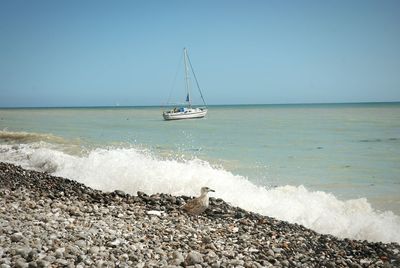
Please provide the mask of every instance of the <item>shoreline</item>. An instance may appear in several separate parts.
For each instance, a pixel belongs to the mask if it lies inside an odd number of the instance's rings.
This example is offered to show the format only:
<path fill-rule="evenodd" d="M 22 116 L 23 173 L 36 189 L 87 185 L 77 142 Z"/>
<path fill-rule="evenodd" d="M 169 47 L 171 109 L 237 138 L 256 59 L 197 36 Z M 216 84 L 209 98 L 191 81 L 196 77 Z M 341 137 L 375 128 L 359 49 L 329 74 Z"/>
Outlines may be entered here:
<path fill-rule="evenodd" d="M 0 267 L 82 267 L 86 266 L 103 267 L 232 267 L 400 267 L 400 245 L 396 243 L 371 242 L 337 238 L 331 235 L 323 235 L 297 224 L 292 224 L 231 206 L 221 199 L 210 198 L 210 208 L 200 216 L 190 216 L 179 208 L 191 197 L 183 196 L 173 196 L 163 193 L 150 195 L 140 192 L 136 196 L 127 194 L 121 191 L 107 192 L 92 189 L 73 180 L 52 176 L 46 173 L 27 170 L 15 165 L 0 162 L 0 236 Z"/>

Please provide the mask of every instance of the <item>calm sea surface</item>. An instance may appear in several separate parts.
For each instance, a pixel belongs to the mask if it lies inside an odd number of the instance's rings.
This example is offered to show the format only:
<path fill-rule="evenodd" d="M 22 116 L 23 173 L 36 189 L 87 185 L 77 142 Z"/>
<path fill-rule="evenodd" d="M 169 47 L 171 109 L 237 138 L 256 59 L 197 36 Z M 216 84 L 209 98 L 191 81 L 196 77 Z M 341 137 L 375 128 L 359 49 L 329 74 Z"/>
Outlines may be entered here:
<path fill-rule="evenodd" d="M 77 179 L 85 180 L 84 176 L 93 178 L 88 184 L 103 190 L 113 186 L 118 188 L 118 184 L 102 184 L 96 172 L 99 164 L 107 167 L 107 171 L 115 169 L 104 180 L 116 180 L 125 177 L 120 183 L 127 190 L 165 191 L 175 193 L 172 184 L 181 181 L 185 186 L 176 193 L 196 194 L 198 185 L 192 181 L 201 181 L 217 188 L 222 196 L 224 190 L 223 183 L 238 186 L 229 190 L 239 192 L 244 186 L 239 183 L 247 183 L 255 188 L 231 198 L 233 203 L 267 214 L 280 214 L 255 200 L 248 204 L 239 198 L 246 198 L 245 194 L 263 197 L 259 202 L 267 203 L 276 191 L 282 189 L 279 198 L 281 203 L 286 201 L 282 196 L 292 194 L 292 201 L 296 204 L 303 201 L 305 207 L 322 202 L 319 198 L 333 198 L 336 206 L 365 206 L 380 218 L 386 210 L 393 212 L 395 224 L 399 224 L 400 206 L 400 103 L 382 103 L 376 104 L 273 105 L 211 106 L 206 118 L 197 120 L 163 121 L 160 108 L 148 107 L 110 108 L 0 109 L 0 160 L 16 163 L 27 167 Z M 283 215 L 284 219 L 301 223 L 312 227 L 319 224 L 318 215 L 311 215 L 303 222 L 297 218 Z M 340 236 L 353 236 L 340 233 L 333 233 Z"/>

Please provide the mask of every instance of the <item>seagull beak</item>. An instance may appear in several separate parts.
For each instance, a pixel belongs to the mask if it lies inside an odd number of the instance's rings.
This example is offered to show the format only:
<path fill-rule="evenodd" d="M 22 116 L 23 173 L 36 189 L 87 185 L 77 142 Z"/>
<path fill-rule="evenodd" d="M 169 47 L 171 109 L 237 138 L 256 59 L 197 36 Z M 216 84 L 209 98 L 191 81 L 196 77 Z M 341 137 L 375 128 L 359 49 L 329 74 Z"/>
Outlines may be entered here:
<path fill-rule="evenodd" d="M 215 190 L 211 189 L 207 190 L 210 192 L 215 192 Z"/>

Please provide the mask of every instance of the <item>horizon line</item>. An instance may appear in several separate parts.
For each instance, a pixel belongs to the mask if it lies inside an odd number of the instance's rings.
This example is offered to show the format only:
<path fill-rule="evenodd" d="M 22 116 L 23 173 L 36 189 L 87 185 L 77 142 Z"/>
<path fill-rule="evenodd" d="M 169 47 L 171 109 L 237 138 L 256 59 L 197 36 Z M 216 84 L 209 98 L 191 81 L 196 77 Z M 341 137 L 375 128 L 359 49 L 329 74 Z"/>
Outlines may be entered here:
<path fill-rule="evenodd" d="M 310 102 L 278 103 L 245 103 L 223 104 L 215 104 L 205 105 L 210 107 L 221 106 L 262 106 L 266 105 L 270 106 L 287 105 L 328 105 L 341 104 L 345 105 L 356 104 L 393 104 L 400 103 L 400 99 L 399 101 L 376 101 L 344 102 Z M 55 108 L 53 109 L 74 108 L 141 108 L 160 107 L 164 107 L 183 106 L 181 105 L 94 105 L 74 106 L 69 106 L 0 106 L 0 109 L 48 109 Z M 203 105 L 192 105 L 195 106 L 205 106 Z"/>

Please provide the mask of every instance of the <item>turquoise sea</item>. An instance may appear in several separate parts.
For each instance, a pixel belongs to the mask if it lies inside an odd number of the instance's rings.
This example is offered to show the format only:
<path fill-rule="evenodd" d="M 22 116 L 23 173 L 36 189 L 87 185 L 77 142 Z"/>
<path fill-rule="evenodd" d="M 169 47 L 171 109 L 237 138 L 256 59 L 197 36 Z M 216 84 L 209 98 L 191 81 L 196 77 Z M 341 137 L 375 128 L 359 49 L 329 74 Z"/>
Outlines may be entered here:
<path fill-rule="evenodd" d="M 0 109 L 0 161 L 15 163 L 27 168 L 44 171 L 60 176 L 78 180 L 92 187 L 107 191 L 119 189 L 132 193 L 143 191 L 148 193 L 163 192 L 178 194 L 197 195 L 200 187 L 206 185 L 216 189 L 214 197 L 220 197 L 235 205 L 273 217 L 302 224 L 319 232 L 333 234 L 337 236 L 388 242 L 393 241 L 400 242 L 400 129 L 400 103 L 367 103 L 361 104 L 250 105 L 211 106 L 205 119 L 173 121 L 163 121 L 160 107 L 125 107 Z"/>

